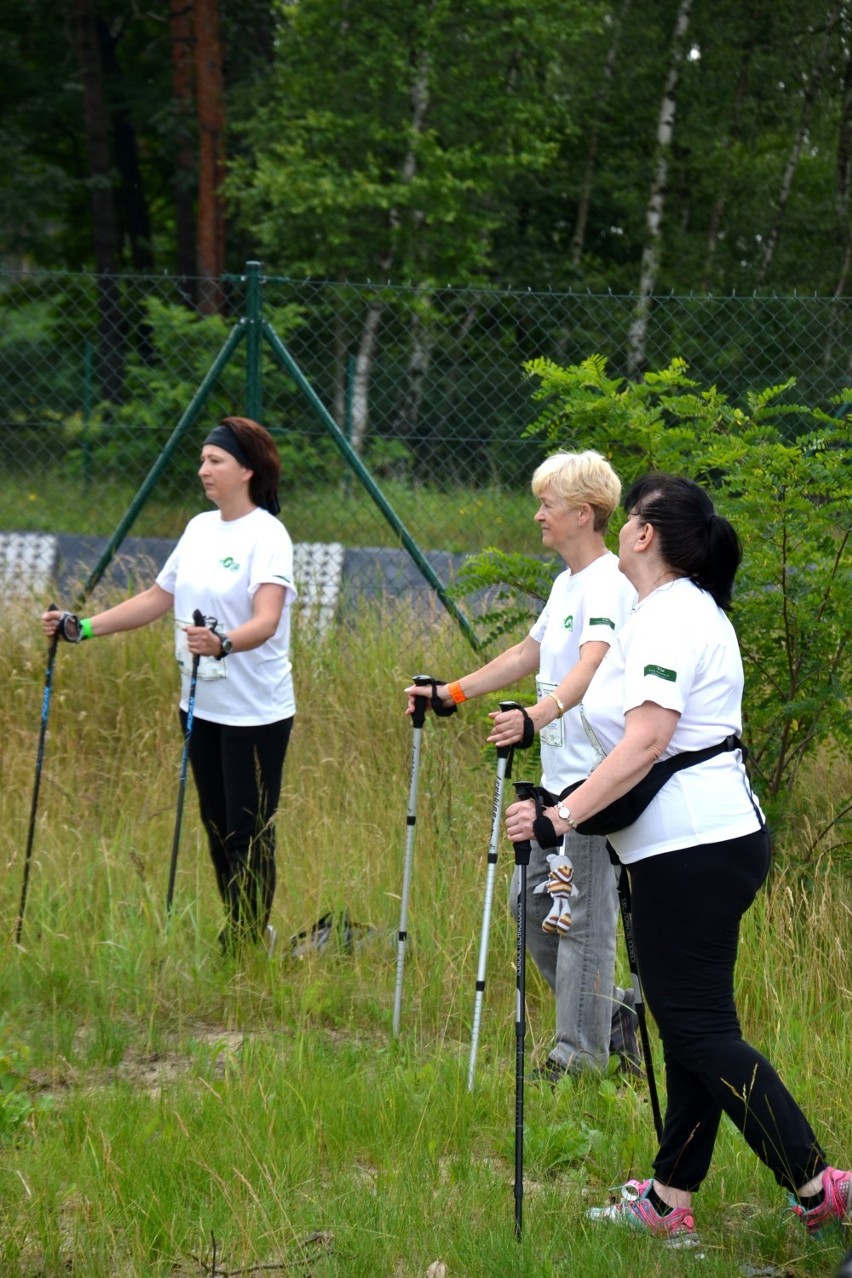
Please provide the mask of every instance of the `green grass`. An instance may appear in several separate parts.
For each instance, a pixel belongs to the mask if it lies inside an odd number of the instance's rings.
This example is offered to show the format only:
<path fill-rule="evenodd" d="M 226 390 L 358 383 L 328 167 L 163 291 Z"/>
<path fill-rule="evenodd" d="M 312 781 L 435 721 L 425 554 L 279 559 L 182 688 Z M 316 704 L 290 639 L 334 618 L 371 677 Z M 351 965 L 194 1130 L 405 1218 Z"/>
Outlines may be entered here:
<path fill-rule="evenodd" d="M 528 490 L 509 491 L 495 486 L 449 489 L 410 485 L 394 480 L 383 480 L 380 486 L 386 500 L 422 549 L 466 553 L 494 545 L 502 549 L 533 554 L 540 552 L 540 535 L 532 520 L 537 505 Z M 83 486 L 79 478 L 56 472 L 43 474 L 35 487 L 25 476 L 7 474 L 0 499 L 0 530 L 109 535 L 116 529 L 133 502 L 139 485 L 111 478 Z M 295 542 L 343 542 L 348 546 L 397 546 L 398 536 L 358 481 L 352 477 L 347 484 L 282 488 L 282 517 Z M 194 479 L 189 475 L 185 486 L 156 489 L 130 529 L 130 535 L 178 538 L 190 516 L 207 507 Z"/>
<path fill-rule="evenodd" d="M 279 816 L 278 958 L 223 962 L 216 946 L 219 910 L 191 790 L 187 794 L 174 916 L 166 932 L 163 913 L 180 757 L 169 627 L 58 650 L 23 948 L 12 944 L 35 763 L 45 658 L 33 601 L 12 610 L 0 663 L 0 823 L 5 871 L 0 893 L 6 937 L 0 956 L 0 1268 L 3 1278 L 122 1278 L 236 1274 L 309 1274 L 317 1278 L 423 1278 L 433 1261 L 444 1261 L 448 1278 L 529 1275 L 737 1276 L 743 1263 L 795 1275 L 832 1274 L 841 1245 L 810 1245 L 783 1216 L 783 1195 L 733 1130 L 723 1126 L 713 1170 L 695 1205 L 706 1259 L 589 1226 L 582 1211 L 628 1175 L 647 1174 L 655 1143 L 644 1082 L 591 1076 L 556 1090 L 526 1087 L 524 1238 L 515 1242 L 513 1212 L 514 1058 L 514 924 L 504 909 L 511 855 L 501 847 L 475 1091 L 465 1085 L 495 764 L 482 747 L 485 703 L 425 727 L 400 1039 L 391 1034 L 411 734 L 400 691 L 416 669 L 459 675 L 471 662 L 470 651 L 443 620 L 423 624 L 418 649 L 406 642 L 410 619 L 384 610 L 322 640 L 298 629 L 294 654 L 299 704 Z M 743 1028 L 779 1065 L 833 1158 L 849 1164 L 852 1112 L 849 1020 L 852 895 L 848 882 L 823 861 L 806 890 L 792 871 L 779 870 L 745 922 L 739 981 Z M 287 939 L 330 909 L 343 909 L 375 930 L 358 950 L 287 961 Z M 527 1067 L 549 1047 L 552 1001 L 529 965 Z"/>

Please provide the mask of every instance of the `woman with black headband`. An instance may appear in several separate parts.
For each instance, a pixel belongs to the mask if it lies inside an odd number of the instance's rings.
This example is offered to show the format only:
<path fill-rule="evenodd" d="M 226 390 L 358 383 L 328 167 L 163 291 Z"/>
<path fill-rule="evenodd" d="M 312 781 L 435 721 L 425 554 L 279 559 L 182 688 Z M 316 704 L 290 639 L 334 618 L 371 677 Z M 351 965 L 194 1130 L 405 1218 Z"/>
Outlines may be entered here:
<path fill-rule="evenodd" d="M 218 886 L 227 913 L 221 939 L 224 950 L 235 951 L 243 941 L 263 941 L 271 951 L 275 931 L 268 925 L 276 881 L 274 821 L 295 707 L 289 651 L 290 608 L 296 598 L 291 538 L 277 516 L 280 461 L 273 438 L 256 421 L 228 416 L 204 439 L 199 474 L 206 495 L 218 509 L 193 517 L 152 587 L 109 609 L 69 627 L 67 616 L 59 631 L 64 639 L 88 639 L 145 626 L 174 609 L 176 654 L 182 675 L 181 725 L 185 730 L 189 681 L 194 657 L 200 658 L 189 756 Z M 43 615 L 45 633 L 52 636 L 63 614 L 54 610 Z M 205 626 L 192 624 L 196 610 L 205 615 Z"/>

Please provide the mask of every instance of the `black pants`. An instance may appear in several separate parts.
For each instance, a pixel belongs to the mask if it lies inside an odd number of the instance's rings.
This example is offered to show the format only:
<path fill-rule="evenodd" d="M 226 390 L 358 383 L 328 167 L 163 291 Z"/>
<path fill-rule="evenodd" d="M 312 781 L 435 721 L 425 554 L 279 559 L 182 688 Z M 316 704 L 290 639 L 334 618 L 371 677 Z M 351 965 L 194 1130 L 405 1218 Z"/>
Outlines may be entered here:
<path fill-rule="evenodd" d="M 768 835 L 761 831 L 738 839 L 655 855 L 629 866 L 637 962 L 647 1004 L 657 1022 L 664 1046 L 667 1101 L 663 1135 L 653 1172 L 663 1184 L 693 1192 L 707 1174 L 722 1113 L 729 1116 L 758 1157 L 772 1170 L 779 1185 L 794 1190 L 824 1169 L 827 1162 L 805 1117 L 768 1060 L 743 1039 L 734 1000 L 734 975 L 741 919 L 769 872 L 770 852 Z"/>
<path fill-rule="evenodd" d="M 259 940 L 268 922 L 276 884 L 274 820 L 279 800 L 284 761 L 294 718 L 259 726 L 237 727 L 215 723 L 194 717 L 189 756 L 218 888 L 227 911 L 227 926 L 224 939 L 227 946 L 238 944 L 241 939 Z M 181 726 L 185 732 L 186 714 L 180 711 Z"/>

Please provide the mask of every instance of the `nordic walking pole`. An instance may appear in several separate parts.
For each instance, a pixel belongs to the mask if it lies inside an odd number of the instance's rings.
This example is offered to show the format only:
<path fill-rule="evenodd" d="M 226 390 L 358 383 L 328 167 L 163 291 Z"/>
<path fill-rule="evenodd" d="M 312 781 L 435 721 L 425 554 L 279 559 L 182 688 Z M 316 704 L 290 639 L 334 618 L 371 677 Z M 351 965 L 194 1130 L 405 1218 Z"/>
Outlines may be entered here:
<path fill-rule="evenodd" d="M 493 804 L 491 834 L 487 857 L 486 884 L 477 975 L 468 1076 L 468 1092 L 473 1090 L 485 985 L 491 914 L 495 881 L 505 779 L 511 775 L 511 764 L 515 745 L 497 747 L 497 768 Z M 516 701 L 500 702 L 500 712 L 522 708 Z"/>
<path fill-rule="evenodd" d="M 393 1036 L 398 1037 L 400 1028 L 403 976 L 407 935 L 407 922 L 413 855 L 422 735 L 427 707 L 426 698 L 417 698 L 411 716 L 413 731 L 408 800 L 407 804 L 405 853 L 398 940 L 396 979 L 393 1019 Z M 415 675 L 412 683 L 418 686 L 434 685 L 434 680 L 428 675 Z"/>
<path fill-rule="evenodd" d="M 634 995 L 634 1005 L 638 1022 L 653 1120 L 658 1141 L 662 1140 L 663 1125 L 651 1054 L 646 1014 L 641 988 L 633 931 L 630 887 L 627 869 L 620 861 L 613 847 L 607 841 L 607 849 L 616 873 L 618 895 L 626 948 Z"/>
<path fill-rule="evenodd" d="M 42 702 L 40 728 L 35 775 L 25 856 L 22 888 L 15 935 L 16 944 L 20 944 L 27 896 L 36 818 L 52 688 L 52 678 L 58 640 L 60 636 L 58 624 L 50 640 Z M 58 611 L 56 603 L 50 605 L 48 611 Z"/>
<path fill-rule="evenodd" d="M 193 725 L 198 669 L 200 658 L 197 654 L 193 656 L 187 705 L 187 715 L 180 769 L 178 798 L 169 873 L 166 903 L 166 917 L 170 916 L 173 901 L 186 782 L 190 739 Z M 197 626 L 204 626 L 205 618 L 197 608 L 193 614 L 193 623 Z"/>
<path fill-rule="evenodd" d="M 524 1058 L 525 1034 L 526 908 L 527 870 L 531 854 L 531 840 L 525 840 L 513 845 L 516 866 L 518 870 L 516 980 L 516 1024 L 515 1163 L 514 1199 L 515 1203 L 515 1238 L 520 1241 L 522 1230 L 524 1117 Z M 540 806 L 536 786 L 528 782 L 514 782 L 517 801 L 534 799 L 538 811 Z"/>

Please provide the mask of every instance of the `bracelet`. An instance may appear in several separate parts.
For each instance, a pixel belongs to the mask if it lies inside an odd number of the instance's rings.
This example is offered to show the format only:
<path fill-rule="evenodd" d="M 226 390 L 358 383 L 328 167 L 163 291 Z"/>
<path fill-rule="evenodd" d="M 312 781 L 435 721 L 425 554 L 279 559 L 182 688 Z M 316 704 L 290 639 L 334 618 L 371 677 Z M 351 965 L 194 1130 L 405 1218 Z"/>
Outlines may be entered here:
<path fill-rule="evenodd" d="M 93 638 L 94 636 L 92 625 L 92 620 L 89 618 L 85 618 L 79 622 L 79 629 L 80 641 Z"/>
<path fill-rule="evenodd" d="M 565 712 L 566 708 L 558 695 L 555 691 L 549 691 L 546 695 L 552 698 L 556 703 L 558 710 L 557 718 L 561 719 Z"/>
<path fill-rule="evenodd" d="M 556 810 L 557 814 L 562 820 L 566 821 L 570 829 L 577 832 L 578 824 L 568 808 L 561 801 L 556 804 Z"/>
<path fill-rule="evenodd" d="M 459 681 L 455 681 L 447 685 L 447 691 L 456 705 L 466 702 L 467 698 L 461 688 Z"/>

